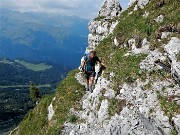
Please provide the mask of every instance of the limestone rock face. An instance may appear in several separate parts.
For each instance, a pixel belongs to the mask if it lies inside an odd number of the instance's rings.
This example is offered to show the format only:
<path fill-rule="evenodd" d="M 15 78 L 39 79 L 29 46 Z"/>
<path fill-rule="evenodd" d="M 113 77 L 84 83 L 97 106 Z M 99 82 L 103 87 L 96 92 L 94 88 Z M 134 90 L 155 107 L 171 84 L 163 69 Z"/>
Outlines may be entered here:
<path fill-rule="evenodd" d="M 128 4 L 128 7 L 130 7 L 138 0 L 130 0 Z"/>
<path fill-rule="evenodd" d="M 142 9 L 149 3 L 149 0 L 130 0 L 128 4 L 129 8 L 130 7 L 136 2 L 137 2 L 137 6 Z"/>
<path fill-rule="evenodd" d="M 53 108 L 52 101 L 48 108 L 48 120 L 49 122 L 52 118 L 55 112 Z M 55 99 L 54 97 L 53 102 Z"/>
<path fill-rule="evenodd" d="M 88 45 L 87 51 L 90 50 L 94 50 L 95 48 L 99 43 L 101 41 L 111 33 L 113 33 L 112 32 L 118 23 L 118 21 L 112 21 L 113 18 L 119 15 L 120 15 L 122 9 L 118 0 L 105 0 L 105 1 L 99 12 L 98 17 L 94 20 L 90 21 L 88 25 L 89 30 L 88 41 L 89 47 Z"/>
<path fill-rule="evenodd" d="M 159 60 L 163 61 L 167 58 L 164 56 L 163 55 L 163 54 L 157 50 L 153 50 L 155 51 L 151 51 L 148 55 L 145 60 L 143 60 L 140 64 L 140 68 L 143 70 L 145 70 L 149 72 L 155 70 L 161 69 L 163 68 L 159 66 L 154 64 L 156 60 L 161 59 Z"/>
<path fill-rule="evenodd" d="M 118 0 L 106 0 L 101 8 L 101 10 L 99 12 L 99 16 L 105 17 L 104 16 L 106 17 L 109 16 L 110 18 L 113 17 L 117 16 L 121 13 L 120 12 L 122 9 Z"/>
<path fill-rule="evenodd" d="M 164 47 L 164 48 L 167 53 L 169 60 L 170 58 L 171 64 L 171 72 L 177 80 L 178 81 L 180 81 L 180 62 L 178 60 L 177 56 L 180 51 L 180 39 L 176 37 L 172 37 L 168 44 Z"/>
<path fill-rule="evenodd" d="M 150 44 L 145 37 L 145 39 L 144 39 L 139 43 L 138 43 L 136 38 L 133 38 L 129 40 L 128 43 L 128 44 L 131 48 L 131 52 L 134 54 L 139 54 L 143 53 L 148 54 L 149 52 L 149 48 Z"/>
<path fill-rule="evenodd" d="M 145 135 L 149 134 L 150 135 L 167 135 L 171 133 L 172 127 L 169 122 L 169 119 L 164 113 L 159 105 L 157 92 L 164 94 L 162 90 L 165 87 L 169 87 L 171 84 L 171 80 L 162 81 L 154 82 L 151 89 L 143 88 L 149 83 L 148 79 L 142 82 L 141 80 L 136 80 L 133 85 L 124 83 L 121 90 L 119 95 L 114 96 L 114 90 L 110 89 L 111 80 L 107 80 L 102 77 L 100 77 L 92 94 L 87 92 L 84 96 L 81 101 L 82 106 L 82 110 L 74 113 L 81 119 L 85 121 L 81 123 L 77 123 L 73 124 L 68 122 L 64 124 L 65 127 L 62 132 L 63 135 L 121 135 L 130 134 L 137 135 L 141 134 Z M 111 94 L 116 99 L 120 100 L 124 100 L 126 101 L 123 108 L 121 112 L 110 117 L 108 113 L 109 100 L 105 99 L 101 101 L 102 96 L 107 96 L 106 93 L 111 93 L 108 98 L 111 98 Z M 177 92 L 178 85 L 173 88 L 166 89 L 169 96 L 175 93 L 176 95 L 180 94 L 178 90 Z M 176 115 L 173 119 L 176 129 L 179 133 L 179 115 Z M 75 76 L 78 77 L 78 75 Z"/>
<path fill-rule="evenodd" d="M 137 6 L 138 5 L 142 10 L 149 2 L 149 0 L 138 0 Z"/>
<path fill-rule="evenodd" d="M 145 79 L 136 79 L 132 84 L 122 83 L 117 91 L 114 90 L 112 78 L 116 76 L 114 71 L 107 75 L 109 75 L 108 79 L 102 76 L 100 76 L 92 93 L 88 92 L 84 95 L 80 102 L 83 109 L 72 112 L 83 122 L 72 123 L 66 122 L 62 131 L 62 135 L 125 135 L 129 134 L 136 135 L 169 135 L 173 131 L 180 132 L 180 115 L 175 113 L 172 119 L 173 124 L 171 123 L 169 117 L 165 113 L 161 107 L 159 95 L 166 97 L 173 97 L 172 100 L 179 104 L 180 102 L 179 98 L 180 92 L 179 84 L 171 84 L 174 82 L 173 78 L 168 78 L 164 80 L 158 79 L 154 81 L 153 77 L 149 76 Z M 162 46 L 164 50 L 162 53 L 159 49 L 150 50 L 151 42 L 146 38 L 140 38 L 135 35 L 127 41 L 129 49 L 128 53 L 123 56 L 145 54 L 146 58 L 140 62 L 139 66 L 140 72 L 146 72 L 147 74 L 161 70 L 163 68 L 155 63 L 158 59 L 163 62 L 167 60 L 167 56 L 171 62 L 171 73 L 180 77 L 180 64 L 177 56 L 180 50 L 180 39 L 176 37 L 172 37 L 170 40 L 166 38 L 171 34 L 166 32 L 162 34 L 163 39 L 170 41 Z M 104 4 L 99 12 L 99 17 L 89 22 L 89 30 L 88 41 L 89 45 L 86 51 L 95 49 L 98 44 L 111 33 L 118 23 L 118 21 L 112 22 L 112 19 L 120 14 L 121 9 L 118 0 L 105 0 Z M 121 101 L 121 111 L 116 113 L 111 116 L 109 113 L 109 109 L 111 109 L 111 100 L 116 100 Z M 130 0 L 129 7 L 136 2 L 136 4 L 133 12 L 141 8 L 144 8 L 149 2 L 149 0 Z M 82 77 L 82 73 L 77 73 L 75 77 L 81 85 L 86 85 Z M 120 47 L 121 43 L 118 37 L 113 36 L 113 46 Z M 162 15 L 158 19 L 157 23 L 163 22 Z M 148 18 L 149 12 L 145 12 L 143 16 Z M 96 67 L 96 74 L 98 71 L 99 67 Z"/>

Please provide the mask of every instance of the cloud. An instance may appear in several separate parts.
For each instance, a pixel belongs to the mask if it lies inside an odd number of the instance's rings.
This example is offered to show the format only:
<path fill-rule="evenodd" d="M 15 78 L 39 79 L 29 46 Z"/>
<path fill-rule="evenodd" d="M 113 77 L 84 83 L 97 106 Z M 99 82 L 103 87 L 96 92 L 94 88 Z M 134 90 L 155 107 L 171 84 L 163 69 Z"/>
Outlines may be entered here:
<path fill-rule="evenodd" d="M 67 15 L 75 15 L 85 18 L 91 19 L 97 16 L 97 13 L 101 6 L 104 0 L 1 0 L 0 3 L 1 8 L 5 8 L 13 10 L 15 10 L 23 12 L 27 12 L 31 11 L 40 12 L 53 13 Z M 127 1 L 129 0 L 120 0 L 122 7 L 127 7 Z"/>

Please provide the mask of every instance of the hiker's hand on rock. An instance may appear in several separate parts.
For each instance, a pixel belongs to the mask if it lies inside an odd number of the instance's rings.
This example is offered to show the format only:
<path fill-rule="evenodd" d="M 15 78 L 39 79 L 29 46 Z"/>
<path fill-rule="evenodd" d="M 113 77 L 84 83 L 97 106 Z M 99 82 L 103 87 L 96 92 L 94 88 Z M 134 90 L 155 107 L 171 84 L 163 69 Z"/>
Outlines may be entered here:
<path fill-rule="evenodd" d="M 102 69 L 106 69 L 106 68 L 105 64 L 101 62 L 100 65 L 101 63 L 101 67 Z"/>
<path fill-rule="evenodd" d="M 101 67 L 103 70 L 107 68 L 106 67 L 105 65 L 101 65 Z"/>
<path fill-rule="evenodd" d="M 81 65 L 79 68 L 80 72 L 83 72 L 84 70 L 84 69 Z"/>

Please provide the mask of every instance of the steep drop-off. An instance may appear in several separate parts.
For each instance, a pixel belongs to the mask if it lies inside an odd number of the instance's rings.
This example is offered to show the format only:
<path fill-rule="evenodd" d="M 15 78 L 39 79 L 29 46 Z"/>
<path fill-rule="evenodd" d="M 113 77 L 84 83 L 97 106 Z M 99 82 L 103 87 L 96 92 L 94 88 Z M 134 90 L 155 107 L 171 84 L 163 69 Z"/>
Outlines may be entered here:
<path fill-rule="evenodd" d="M 129 7 L 126 11 L 121 12 L 120 3 L 116 0 L 105 0 L 104 4 L 99 12 L 98 17 L 89 23 L 89 45 L 86 51 L 95 49 L 98 55 L 106 65 L 106 69 L 98 80 L 92 93 L 88 92 L 84 93 L 84 83 L 83 74 L 77 70 L 71 72 L 66 79 L 62 81 L 54 96 L 43 98 L 41 102 L 34 109 L 30 111 L 16 129 L 11 132 L 11 134 L 17 134 L 21 135 L 26 134 L 52 134 L 75 135 L 129 135 L 127 134 L 138 135 L 142 134 L 145 135 L 177 135 L 180 131 L 180 88 L 179 84 L 180 68 L 180 41 L 179 37 L 180 31 L 180 15 L 179 11 L 180 3 L 178 0 L 130 0 Z M 96 68 L 97 72 L 99 68 L 97 64 Z"/>

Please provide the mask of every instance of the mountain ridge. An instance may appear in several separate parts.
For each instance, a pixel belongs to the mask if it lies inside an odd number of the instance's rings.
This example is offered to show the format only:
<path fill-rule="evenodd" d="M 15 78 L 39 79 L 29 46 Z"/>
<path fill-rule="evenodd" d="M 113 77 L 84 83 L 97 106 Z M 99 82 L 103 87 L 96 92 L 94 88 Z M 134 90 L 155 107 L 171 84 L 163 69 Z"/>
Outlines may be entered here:
<path fill-rule="evenodd" d="M 69 17 L 57 15 L 52 16 L 50 15 L 46 15 L 35 13 L 24 13 L 16 12 L 8 10 L 2 10 L 0 15 L 1 19 L 0 40 L 1 44 L 0 45 L 0 57 L 15 59 L 16 58 L 22 58 L 28 60 L 32 60 L 37 61 L 35 60 L 43 61 L 47 60 L 59 64 L 64 64 L 74 67 L 72 68 L 79 66 L 76 64 L 79 58 L 83 55 L 83 51 L 87 45 L 87 38 L 86 36 L 88 32 L 87 27 L 88 20 L 78 18 L 73 16 Z M 62 57 L 63 61 L 59 61 Z M 74 62 L 70 60 L 74 58 Z M 17 52 L 16 46 L 19 50 Z"/>
<path fill-rule="evenodd" d="M 135 135 L 143 134 L 160 135 L 178 135 L 180 131 L 180 104 L 179 99 L 180 87 L 179 83 L 175 81 L 172 75 L 175 71 L 180 77 L 180 63 L 179 59 L 180 49 L 180 39 L 179 34 L 180 30 L 178 8 L 180 4 L 177 0 L 173 1 L 164 0 L 162 4 L 154 0 L 131 0 L 128 9 L 122 12 L 111 10 L 114 9 L 120 9 L 120 3 L 116 0 L 105 0 L 101 10 L 106 16 L 99 16 L 89 23 L 89 45 L 86 51 L 95 49 L 98 55 L 106 66 L 106 69 L 99 78 L 92 93 L 88 92 L 84 93 L 84 86 L 85 82 L 82 73 L 77 70 L 72 71 L 61 83 L 54 96 L 47 100 L 43 99 L 34 109 L 29 112 L 19 126 L 10 134 L 22 134 L 25 132 L 31 134 L 41 134 L 86 135 L 104 135 L 102 134 L 111 135 L 113 134 L 120 135 L 130 134 Z M 155 63 L 158 59 L 162 62 L 171 66 L 171 73 L 166 72 L 163 68 Z M 96 68 L 98 73 L 99 68 L 97 64 Z M 112 24 L 114 29 L 110 28 Z M 36 119 L 38 115 L 40 118 Z M 35 126 L 33 123 L 37 123 Z M 120 14 L 115 13 L 120 12 Z"/>

